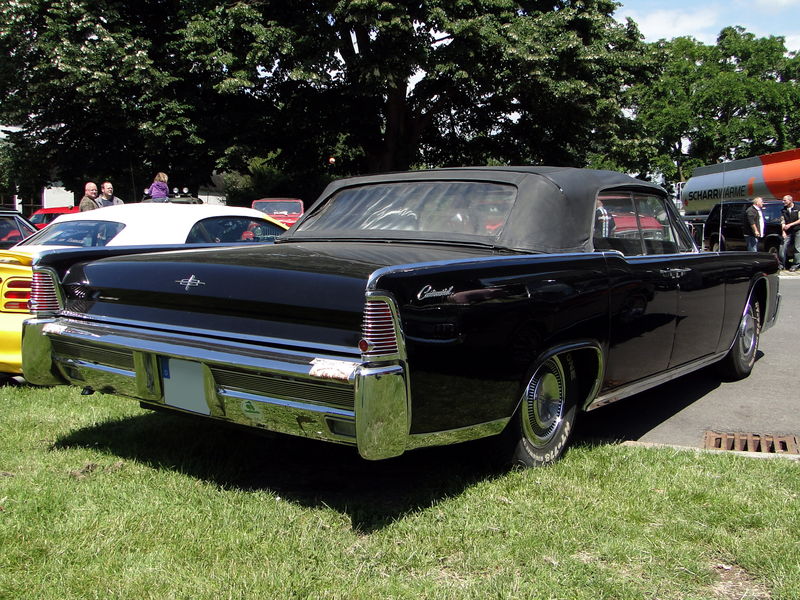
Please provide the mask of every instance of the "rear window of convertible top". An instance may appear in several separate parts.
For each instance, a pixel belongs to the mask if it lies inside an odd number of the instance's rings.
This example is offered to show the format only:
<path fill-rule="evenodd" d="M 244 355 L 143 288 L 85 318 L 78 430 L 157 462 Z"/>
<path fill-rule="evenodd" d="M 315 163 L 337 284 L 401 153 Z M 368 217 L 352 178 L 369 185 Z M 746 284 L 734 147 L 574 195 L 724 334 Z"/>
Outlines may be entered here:
<path fill-rule="evenodd" d="M 327 235 L 360 233 L 378 231 L 385 235 L 391 232 L 453 233 L 494 238 L 501 233 L 516 199 L 517 189 L 510 185 L 486 182 L 425 181 L 421 182 L 400 182 L 369 185 L 341 190 L 311 215 L 298 228 L 298 232 L 318 232 Z"/>

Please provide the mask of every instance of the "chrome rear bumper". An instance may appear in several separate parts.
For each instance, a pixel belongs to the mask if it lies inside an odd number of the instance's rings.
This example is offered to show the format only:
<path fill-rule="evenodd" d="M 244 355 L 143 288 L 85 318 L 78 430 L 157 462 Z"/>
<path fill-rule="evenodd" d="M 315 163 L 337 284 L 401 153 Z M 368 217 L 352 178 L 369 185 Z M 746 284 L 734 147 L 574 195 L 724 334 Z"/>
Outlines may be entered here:
<path fill-rule="evenodd" d="M 140 399 L 142 405 L 193 413 L 256 428 L 356 446 L 362 457 L 373 460 L 398 456 L 409 446 L 410 411 L 406 369 L 402 362 L 387 364 L 362 363 L 358 354 L 349 359 L 328 354 L 294 350 L 166 332 L 61 318 L 27 320 L 24 325 L 22 347 L 24 377 L 36 385 L 71 384 Z"/>

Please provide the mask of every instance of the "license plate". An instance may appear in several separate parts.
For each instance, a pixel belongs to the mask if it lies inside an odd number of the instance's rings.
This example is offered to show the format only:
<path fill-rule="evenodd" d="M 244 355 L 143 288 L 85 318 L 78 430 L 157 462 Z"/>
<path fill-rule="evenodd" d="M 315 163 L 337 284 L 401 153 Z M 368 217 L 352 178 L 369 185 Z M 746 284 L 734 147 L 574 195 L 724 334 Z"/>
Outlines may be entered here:
<path fill-rule="evenodd" d="M 164 398 L 167 405 L 196 413 L 210 415 L 210 409 L 206 399 L 202 365 L 195 362 L 162 357 L 161 366 Z"/>

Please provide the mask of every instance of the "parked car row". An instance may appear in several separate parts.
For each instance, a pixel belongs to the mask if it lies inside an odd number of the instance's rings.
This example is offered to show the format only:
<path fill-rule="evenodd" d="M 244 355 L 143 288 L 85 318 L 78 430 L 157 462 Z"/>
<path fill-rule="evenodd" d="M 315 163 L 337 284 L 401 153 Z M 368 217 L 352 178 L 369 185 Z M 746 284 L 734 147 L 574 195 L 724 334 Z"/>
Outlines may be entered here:
<path fill-rule="evenodd" d="M 746 250 L 744 232 L 746 228 L 745 210 L 751 205 L 751 201 L 730 201 L 714 205 L 706 220 L 704 232 L 705 244 L 708 249 L 713 251 L 736 250 Z M 765 234 L 760 243 L 764 251 L 775 253 L 779 251 L 783 238 L 782 234 L 781 213 L 783 206 L 782 200 L 765 200 L 763 208 L 765 227 Z"/>
<path fill-rule="evenodd" d="M 754 366 L 760 335 L 776 322 L 780 300 L 777 258 L 767 253 L 700 251 L 663 188 L 614 172 L 551 167 L 489 167 L 421 171 L 350 178 L 332 183 L 293 227 L 270 244 L 136 253 L 127 248 L 103 247 L 40 252 L 32 263 L 31 318 L 25 321 L 22 347 L 24 376 L 37 385 L 67 384 L 135 399 L 144 407 L 211 419 L 218 422 L 348 445 L 370 460 L 385 459 L 421 447 L 487 437 L 494 440 L 494 453 L 507 464 L 532 466 L 550 463 L 564 452 L 577 420 L 588 412 L 713 363 L 725 378 L 746 377 Z"/>
<path fill-rule="evenodd" d="M 23 321 L 29 317 L 32 280 L 32 265 L 42 253 L 78 249 L 77 257 L 85 259 L 91 256 L 92 249 L 111 247 L 125 248 L 122 252 L 129 253 L 134 246 L 140 251 L 162 248 L 183 247 L 188 244 L 207 245 L 246 243 L 270 243 L 287 229 L 285 225 L 254 209 L 211 205 L 186 205 L 167 203 L 144 203 L 112 206 L 91 211 L 63 213 L 46 227 L 38 231 L 17 215 L 0 215 L 0 227 L 6 219 L 17 228 L 16 245 L 0 252 L 0 293 L 2 300 L 0 307 L 0 374 L 22 374 L 20 347 Z"/>

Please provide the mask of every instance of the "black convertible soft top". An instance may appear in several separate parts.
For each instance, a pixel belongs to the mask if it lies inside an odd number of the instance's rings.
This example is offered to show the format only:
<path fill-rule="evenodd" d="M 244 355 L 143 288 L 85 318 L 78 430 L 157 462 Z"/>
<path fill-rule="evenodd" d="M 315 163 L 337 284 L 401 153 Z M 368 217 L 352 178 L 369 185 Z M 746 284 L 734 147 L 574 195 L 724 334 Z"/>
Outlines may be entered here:
<path fill-rule="evenodd" d="M 463 167 L 380 174 L 342 179 L 332 182 L 293 229 L 282 236 L 280 241 L 298 241 L 320 237 L 319 233 L 304 231 L 301 224 L 311 217 L 331 198 L 344 189 L 413 181 L 482 182 L 514 185 L 517 189 L 517 197 L 506 224 L 493 242 L 496 247 L 535 252 L 576 252 L 592 250 L 592 233 L 596 199 L 601 192 L 618 191 L 631 191 L 666 196 L 666 192 L 659 186 L 615 171 L 543 166 L 510 166 L 506 167 Z M 442 235 L 416 234 L 416 238 L 430 236 L 431 241 L 442 241 Z"/>

